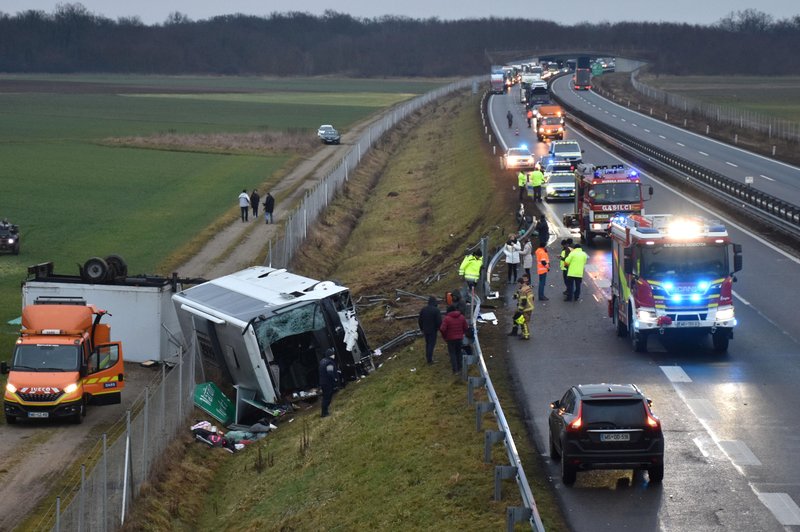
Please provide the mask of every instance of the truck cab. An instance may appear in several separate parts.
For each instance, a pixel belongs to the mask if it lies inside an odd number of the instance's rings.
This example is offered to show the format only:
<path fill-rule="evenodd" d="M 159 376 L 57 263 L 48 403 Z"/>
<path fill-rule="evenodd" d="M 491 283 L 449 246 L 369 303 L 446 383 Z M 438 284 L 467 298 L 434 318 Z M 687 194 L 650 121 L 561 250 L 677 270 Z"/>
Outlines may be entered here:
<path fill-rule="evenodd" d="M 82 422 L 88 404 L 117 404 L 121 402 L 121 393 L 124 386 L 123 353 L 120 342 L 110 342 L 110 326 L 99 323 L 106 312 L 75 298 L 55 298 L 45 298 L 23 309 L 21 330 L 10 362 L 0 362 L 0 371 L 8 376 L 4 397 L 4 410 L 7 422 L 12 425 L 19 419 L 69 418 L 76 423 Z"/>

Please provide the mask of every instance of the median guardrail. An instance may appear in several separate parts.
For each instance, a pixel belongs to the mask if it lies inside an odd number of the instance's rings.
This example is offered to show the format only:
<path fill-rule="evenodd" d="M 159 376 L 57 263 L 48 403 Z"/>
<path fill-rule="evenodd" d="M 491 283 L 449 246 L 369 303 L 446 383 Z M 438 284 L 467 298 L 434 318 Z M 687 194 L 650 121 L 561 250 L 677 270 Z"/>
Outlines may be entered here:
<path fill-rule="evenodd" d="M 643 159 L 644 164 L 655 164 L 664 169 L 671 171 L 683 179 L 692 178 L 707 191 L 712 193 L 718 199 L 737 209 L 746 208 L 750 215 L 781 230 L 785 235 L 800 239 L 800 207 L 752 187 L 748 184 L 739 182 L 684 158 L 675 155 L 665 150 L 622 131 L 570 105 L 554 93 L 552 97 L 570 113 L 569 118 L 583 126 L 600 133 L 607 139 L 612 139 L 617 147 Z"/>

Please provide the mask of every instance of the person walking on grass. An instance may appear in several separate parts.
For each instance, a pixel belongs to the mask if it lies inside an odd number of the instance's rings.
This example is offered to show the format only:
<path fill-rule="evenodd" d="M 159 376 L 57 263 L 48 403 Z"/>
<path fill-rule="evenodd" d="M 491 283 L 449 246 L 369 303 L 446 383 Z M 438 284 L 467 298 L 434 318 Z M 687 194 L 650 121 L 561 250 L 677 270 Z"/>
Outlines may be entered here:
<path fill-rule="evenodd" d="M 337 378 L 337 372 L 335 364 L 335 356 L 336 352 L 334 348 L 330 347 L 325 351 L 325 356 L 321 359 L 318 367 L 319 373 L 319 383 L 322 390 L 321 417 L 327 417 L 329 414 L 329 409 L 332 399 Z"/>
<path fill-rule="evenodd" d="M 250 207 L 250 198 L 245 189 L 243 189 L 239 196 L 239 203 L 241 214 L 241 222 L 248 222 L 248 214 Z"/>
<path fill-rule="evenodd" d="M 588 255 L 582 249 L 580 243 L 575 243 L 574 248 L 566 258 L 564 263 L 567 267 L 567 277 L 568 281 L 567 292 L 564 301 L 578 301 L 580 297 L 582 279 L 586 263 L 588 259 Z"/>
<path fill-rule="evenodd" d="M 550 263 L 548 254 L 545 243 L 540 243 L 540 244 L 536 251 L 536 259 L 538 278 L 538 298 L 541 302 L 550 300 L 544 295 L 544 291 L 546 284 L 546 278 L 550 268 Z"/>
<path fill-rule="evenodd" d="M 269 224 L 274 223 L 273 216 L 273 212 L 275 204 L 275 200 L 271 193 L 267 192 L 263 203 L 264 207 L 265 223 Z"/>
<path fill-rule="evenodd" d="M 447 342 L 448 350 L 453 374 L 460 373 L 462 366 L 461 353 L 463 340 L 468 329 L 468 325 L 464 315 L 460 312 L 452 305 L 447 307 L 447 312 L 440 326 L 440 331 L 444 340 Z"/>
<path fill-rule="evenodd" d="M 427 305 L 421 309 L 418 318 L 418 324 L 420 329 L 423 333 L 425 339 L 426 349 L 426 360 L 429 365 L 434 362 L 433 356 L 438 332 L 442 322 L 442 317 L 435 297 L 430 296 Z"/>
<path fill-rule="evenodd" d="M 260 196 L 254 188 L 250 196 L 250 203 L 254 220 L 257 220 L 259 207 Z"/>

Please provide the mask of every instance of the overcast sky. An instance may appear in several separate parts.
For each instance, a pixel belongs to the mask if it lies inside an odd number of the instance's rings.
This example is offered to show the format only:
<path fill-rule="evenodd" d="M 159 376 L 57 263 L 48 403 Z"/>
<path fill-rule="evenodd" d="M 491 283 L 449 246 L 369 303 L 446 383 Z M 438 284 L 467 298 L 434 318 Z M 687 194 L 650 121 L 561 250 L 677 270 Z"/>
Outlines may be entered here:
<path fill-rule="evenodd" d="M 146 25 L 164 22 L 169 13 L 177 11 L 194 20 L 206 19 L 218 15 L 240 13 L 258 16 L 267 16 L 273 12 L 297 11 L 320 14 L 329 9 L 359 17 L 375 17 L 385 15 L 400 15 L 415 18 L 437 17 L 443 19 L 480 18 L 486 17 L 539 18 L 570 25 L 580 22 L 658 21 L 685 22 L 695 24 L 713 24 L 731 12 L 751 8 L 767 13 L 777 19 L 789 18 L 800 14 L 800 6 L 796 0 L 673 0 L 655 2 L 646 0 L 618 0 L 601 2 L 597 0 L 572 0 L 568 2 L 529 2 L 517 1 L 493 2 L 473 0 L 401 0 L 393 2 L 379 2 L 371 0 L 233 0 L 82 0 L 82 4 L 91 12 L 113 19 L 121 17 L 138 16 Z M 69 0 L 0 0 L 0 11 L 11 14 L 31 9 L 52 13 L 58 3 L 77 3 Z"/>

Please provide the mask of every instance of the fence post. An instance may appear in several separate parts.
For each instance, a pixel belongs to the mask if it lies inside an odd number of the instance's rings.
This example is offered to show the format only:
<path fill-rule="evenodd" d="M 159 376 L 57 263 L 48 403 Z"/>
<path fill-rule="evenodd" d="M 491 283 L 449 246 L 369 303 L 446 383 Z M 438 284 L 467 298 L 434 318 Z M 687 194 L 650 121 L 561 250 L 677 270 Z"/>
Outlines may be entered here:
<path fill-rule="evenodd" d="M 149 424 L 149 386 L 145 388 L 144 406 L 143 415 L 144 416 L 143 423 L 142 456 L 143 467 L 142 470 L 142 478 L 143 480 L 147 478 L 148 466 L 148 446 Z"/>
<path fill-rule="evenodd" d="M 517 473 L 517 467 L 512 465 L 511 466 L 505 465 L 507 466 L 495 466 L 495 481 L 494 500 L 497 501 L 501 500 L 501 496 L 502 480 L 514 478 Z"/>
<path fill-rule="evenodd" d="M 131 462 L 130 451 L 131 447 L 130 445 L 131 429 L 130 410 L 128 410 L 126 414 L 127 419 L 125 424 L 127 425 L 125 439 L 125 459 L 123 479 L 123 486 L 122 503 L 120 519 L 120 525 L 124 525 L 125 515 L 127 503 L 129 480 L 131 476 L 129 465 Z"/>
<path fill-rule="evenodd" d="M 476 431 L 480 432 L 482 428 L 482 417 L 485 413 L 494 411 L 495 407 L 494 402 L 480 402 L 476 404 Z"/>
<path fill-rule="evenodd" d="M 506 440 L 506 435 L 505 431 L 498 431 L 487 430 L 485 433 L 484 460 L 485 463 L 491 463 L 492 446 L 496 443 Z"/>
<path fill-rule="evenodd" d="M 772 156 L 775 156 L 776 152 L 776 147 L 774 144 L 772 147 Z"/>
<path fill-rule="evenodd" d="M 81 464 L 81 476 L 79 496 L 78 521 L 78 530 L 84 530 L 84 525 L 85 483 L 85 464 Z"/>
<path fill-rule="evenodd" d="M 708 135 L 710 131 L 710 127 L 707 123 L 706 128 L 706 135 Z"/>
<path fill-rule="evenodd" d="M 482 387 L 486 385 L 486 381 L 485 377 L 470 377 L 467 379 L 468 383 L 468 404 L 473 406 L 474 402 L 474 393 L 475 387 Z M 468 357 L 465 356 L 464 358 L 465 362 Z M 476 358 L 473 354 L 472 358 Z"/>
<path fill-rule="evenodd" d="M 103 531 L 107 530 L 107 494 L 108 476 L 107 453 L 107 434 L 103 432 L 102 439 L 102 450 L 103 484 L 101 505 L 102 521 L 102 525 L 101 530 Z"/>
<path fill-rule="evenodd" d="M 183 411 L 182 397 L 183 393 L 183 374 L 182 360 L 180 357 L 178 360 L 178 368 L 177 366 L 179 384 L 178 382 L 178 419 L 179 421 L 183 419 L 182 413 Z"/>
<path fill-rule="evenodd" d="M 55 532 L 60 532 L 60 506 L 61 500 L 60 496 L 57 496 L 56 501 L 56 506 L 55 527 Z"/>

